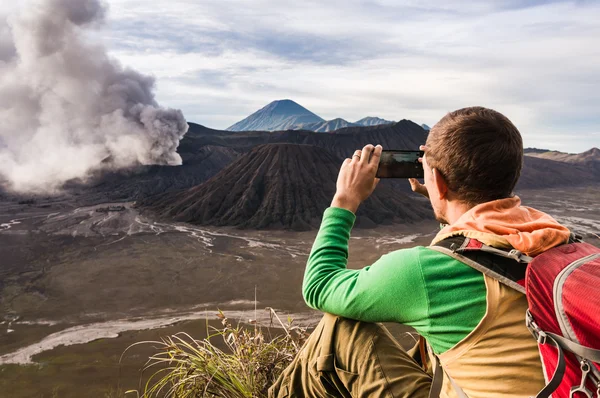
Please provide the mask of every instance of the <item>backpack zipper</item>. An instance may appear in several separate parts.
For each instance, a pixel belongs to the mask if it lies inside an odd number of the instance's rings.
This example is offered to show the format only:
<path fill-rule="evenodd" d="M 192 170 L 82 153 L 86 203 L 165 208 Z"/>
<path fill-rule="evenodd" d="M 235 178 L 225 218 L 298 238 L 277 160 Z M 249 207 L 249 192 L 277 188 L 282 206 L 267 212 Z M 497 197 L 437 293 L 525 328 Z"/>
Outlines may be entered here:
<path fill-rule="evenodd" d="M 566 280 L 575 270 L 584 264 L 599 257 L 600 257 L 600 253 L 594 253 L 573 262 L 566 267 L 560 272 L 555 280 L 553 288 L 553 294 L 556 316 L 559 322 L 560 327 L 564 337 L 568 338 L 574 342 L 579 343 L 579 341 L 573 329 L 565 312 L 562 297 L 563 287 Z"/>

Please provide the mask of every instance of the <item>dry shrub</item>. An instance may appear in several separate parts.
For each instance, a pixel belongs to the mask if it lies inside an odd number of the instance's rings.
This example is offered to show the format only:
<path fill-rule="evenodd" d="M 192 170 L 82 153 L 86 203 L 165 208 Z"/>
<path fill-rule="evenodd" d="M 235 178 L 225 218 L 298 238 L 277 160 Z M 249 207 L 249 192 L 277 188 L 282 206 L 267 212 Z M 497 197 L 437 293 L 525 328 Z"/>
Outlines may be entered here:
<path fill-rule="evenodd" d="M 268 388 L 272 385 L 283 370 L 294 358 L 308 336 L 306 329 L 295 326 L 290 318 L 285 325 L 272 308 L 267 308 L 271 316 L 271 327 L 275 319 L 285 332 L 274 336 L 270 336 L 270 328 L 266 328 L 268 336 L 263 333 L 263 328 L 255 323 L 253 327 L 233 326 L 222 312 L 216 315 L 221 319 L 223 327 L 219 329 L 211 327 L 213 333 L 203 340 L 196 340 L 187 334 L 181 333 L 162 338 L 161 341 L 149 341 L 135 344 L 153 344 L 158 346 L 158 352 L 149 358 L 142 371 L 159 368 L 148 379 L 141 391 L 134 390 L 126 392 L 142 398 L 164 397 L 168 398 L 227 397 L 225 398 L 267 397 Z M 217 338 L 222 340 L 226 349 L 222 350 L 212 343 Z"/>

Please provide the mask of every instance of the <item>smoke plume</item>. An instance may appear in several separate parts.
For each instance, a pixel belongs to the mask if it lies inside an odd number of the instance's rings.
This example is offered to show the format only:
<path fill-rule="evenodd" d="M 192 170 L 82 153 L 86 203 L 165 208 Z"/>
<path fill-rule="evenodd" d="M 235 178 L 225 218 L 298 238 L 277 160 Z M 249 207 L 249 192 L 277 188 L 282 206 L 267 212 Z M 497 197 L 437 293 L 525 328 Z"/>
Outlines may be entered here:
<path fill-rule="evenodd" d="M 154 79 L 122 66 L 115 60 L 108 57 L 105 49 L 85 37 L 105 20 L 106 8 L 102 0 L 42 0 L 0 22 L 0 182 L 12 191 L 34 193 L 57 191 L 67 180 L 84 179 L 99 170 L 125 168 L 142 164 L 179 165 L 182 159 L 175 151 L 188 126 L 180 110 L 160 108 L 153 97 Z"/>

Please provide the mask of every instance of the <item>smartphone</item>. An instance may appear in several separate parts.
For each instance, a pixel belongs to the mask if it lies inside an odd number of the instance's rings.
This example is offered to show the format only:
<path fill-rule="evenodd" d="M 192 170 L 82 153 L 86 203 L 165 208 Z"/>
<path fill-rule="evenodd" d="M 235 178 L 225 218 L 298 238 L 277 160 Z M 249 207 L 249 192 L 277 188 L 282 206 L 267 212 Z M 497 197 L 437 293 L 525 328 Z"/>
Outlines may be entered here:
<path fill-rule="evenodd" d="M 414 151 L 408 150 L 383 150 L 381 156 L 376 176 L 378 178 L 424 178 L 424 171 L 422 163 L 418 159 L 424 156 L 424 152 L 418 150 Z"/>

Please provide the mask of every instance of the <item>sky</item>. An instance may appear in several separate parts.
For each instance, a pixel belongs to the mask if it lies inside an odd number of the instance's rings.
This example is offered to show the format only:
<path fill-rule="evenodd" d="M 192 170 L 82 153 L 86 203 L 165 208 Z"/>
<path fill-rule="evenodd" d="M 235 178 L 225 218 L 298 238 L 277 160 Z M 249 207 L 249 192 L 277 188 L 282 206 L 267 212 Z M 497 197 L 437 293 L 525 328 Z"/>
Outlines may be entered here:
<path fill-rule="evenodd" d="M 522 133 L 525 145 L 577 153 L 600 145 L 600 1 L 491 1 L 431 0 L 427 2 L 408 0 L 334 1 L 310 0 L 107 0 L 109 7 L 106 25 L 98 28 L 90 39 L 99 41 L 124 65 L 156 77 L 157 100 L 163 106 L 183 109 L 186 120 L 223 130 L 274 100 L 292 99 L 325 119 L 340 117 L 352 122 L 368 115 L 392 120 L 408 119 L 433 126 L 446 112 L 467 106 L 480 105 L 500 111 L 510 118 Z M 7 14 L 14 5 L 0 5 L 0 15 Z M 20 7 L 32 7 L 31 2 L 19 0 Z"/>

